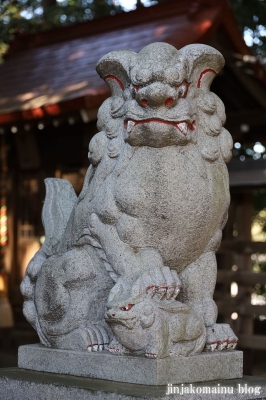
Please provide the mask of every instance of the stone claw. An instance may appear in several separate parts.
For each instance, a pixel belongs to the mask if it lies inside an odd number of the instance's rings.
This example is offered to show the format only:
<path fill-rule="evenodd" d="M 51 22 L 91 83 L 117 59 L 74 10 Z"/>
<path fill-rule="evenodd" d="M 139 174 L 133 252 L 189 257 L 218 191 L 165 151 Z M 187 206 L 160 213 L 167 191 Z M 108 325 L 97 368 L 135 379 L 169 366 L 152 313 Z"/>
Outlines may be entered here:
<path fill-rule="evenodd" d="M 163 266 L 159 268 L 151 268 L 147 271 L 145 271 L 141 279 L 146 287 L 147 296 L 151 298 L 156 297 L 160 300 L 166 299 L 171 300 L 176 299 L 181 289 L 181 282 L 178 275 L 175 270 L 170 270 L 170 268 L 166 266 Z"/>
<path fill-rule="evenodd" d="M 119 354 L 120 353 L 119 349 L 111 347 L 109 347 L 109 352 L 113 353 L 114 354 Z"/>
<path fill-rule="evenodd" d="M 156 291 L 156 287 L 153 285 L 151 285 L 146 288 L 146 293 L 148 297 L 152 298 L 154 295 Z"/>
<path fill-rule="evenodd" d="M 214 343 L 206 343 L 206 345 L 205 350 L 208 351 L 213 351 L 217 348 L 218 344 L 217 342 L 212 342 Z"/>
<path fill-rule="evenodd" d="M 175 299 L 177 298 L 178 294 L 179 294 L 181 289 L 181 285 L 179 285 L 175 287 L 174 292 L 172 298 Z"/>
<path fill-rule="evenodd" d="M 221 350 L 220 351 L 224 349 L 227 349 L 228 347 L 228 343 L 225 339 L 224 341 L 220 342 L 217 347 L 217 350 Z"/>
<path fill-rule="evenodd" d="M 236 345 L 237 345 L 237 341 L 230 341 L 232 342 L 228 342 L 227 348 L 228 350 L 233 349 L 231 350 L 235 349 Z"/>
<path fill-rule="evenodd" d="M 231 350 L 235 348 L 237 344 L 237 340 L 238 340 L 236 336 L 228 324 L 214 324 L 213 326 L 209 327 L 207 327 L 207 338 L 205 350 L 208 351 L 213 351 L 217 350 L 220 351 Z"/>
<path fill-rule="evenodd" d="M 110 345 L 109 346 L 108 350 L 113 354 L 123 354 L 127 352 L 126 348 L 120 343 L 119 343 L 115 337 L 114 337 Z"/>
<path fill-rule="evenodd" d="M 159 286 L 156 293 L 160 299 L 160 300 L 164 299 L 168 289 L 167 286 Z"/>
<path fill-rule="evenodd" d="M 151 353 L 145 353 L 145 356 L 149 358 L 157 358 L 157 354 Z"/>

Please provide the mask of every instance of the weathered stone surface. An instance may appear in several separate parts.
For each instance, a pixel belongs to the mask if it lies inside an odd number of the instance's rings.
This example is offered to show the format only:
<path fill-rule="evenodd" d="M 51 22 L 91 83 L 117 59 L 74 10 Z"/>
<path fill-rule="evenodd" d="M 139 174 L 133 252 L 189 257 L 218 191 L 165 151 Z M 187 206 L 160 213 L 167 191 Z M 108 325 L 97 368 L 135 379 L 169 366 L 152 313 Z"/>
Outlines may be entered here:
<path fill-rule="evenodd" d="M 73 377 L 63 375 L 24 370 L 16 368 L 9 369 L 0 369 L 0 399 L 7 400 L 80 400 L 128 400 L 139 399 L 152 400 L 156 399 L 161 400 L 177 400 L 181 399 L 188 400 L 237 400 L 266 399 L 266 379 L 257 377 L 243 377 L 243 379 L 222 380 L 202 383 L 196 383 L 192 385 L 178 385 L 177 388 L 182 391 L 187 386 L 191 393 L 182 395 L 178 394 L 166 395 L 168 390 L 166 386 L 155 386 L 135 385 L 128 383 L 113 382 L 99 379 Z M 234 393 L 222 393 L 220 388 L 228 388 Z M 204 388 L 209 388 L 217 391 L 212 394 L 207 394 Z M 196 393 L 197 388 L 205 394 Z M 249 393 L 244 391 L 246 387 L 250 392 Z"/>
<path fill-rule="evenodd" d="M 100 132 L 91 140 L 88 156 L 91 164 L 86 175 L 83 189 L 78 199 L 68 182 L 50 178 L 46 181 L 47 191 L 43 212 L 46 241 L 28 266 L 21 288 L 25 300 L 23 313 L 37 331 L 43 345 L 63 349 L 87 349 L 95 351 L 109 350 L 121 354 L 133 354 L 162 359 L 171 356 L 188 356 L 200 353 L 205 345 L 210 350 L 231 350 L 238 340 L 228 324 L 216 324 L 217 308 L 213 298 L 217 270 L 215 252 L 219 246 L 230 200 L 227 169 L 225 163 L 231 158 L 232 138 L 224 127 L 225 113 L 223 103 L 210 89 L 211 82 L 224 65 L 223 56 L 214 48 L 200 44 L 190 45 L 178 50 L 166 43 L 153 43 L 136 53 L 125 50 L 108 53 L 98 63 L 96 69 L 111 89 L 111 97 L 99 108 L 98 125 Z M 187 363 L 192 361 L 180 359 L 172 362 Z"/>
<path fill-rule="evenodd" d="M 29 369 L 48 372 L 90 377 L 94 378 L 148 385 L 165 385 L 170 382 L 174 384 L 181 383 L 207 381 L 221 379 L 238 378 L 242 377 L 242 352 L 238 351 L 218 352 L 211 353 L 205 352 L 198 355 L 187 357 L 169 357 L 162 359 L 149 359 L 134 355 L 113 355 L 106 351 L 100 352 L 74 351 L 65 351 L 58 349 L 50 349 L 40 345 L 28 345 L 19 347 L 18 362 L 18 367 L 25 369 Z"/>

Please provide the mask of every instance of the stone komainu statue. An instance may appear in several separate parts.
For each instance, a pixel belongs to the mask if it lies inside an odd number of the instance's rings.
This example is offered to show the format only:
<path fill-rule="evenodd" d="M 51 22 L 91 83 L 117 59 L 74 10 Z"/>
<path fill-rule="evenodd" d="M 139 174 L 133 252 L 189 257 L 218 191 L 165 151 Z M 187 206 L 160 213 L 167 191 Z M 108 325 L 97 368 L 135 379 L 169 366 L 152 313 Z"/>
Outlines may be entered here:
<path fill-rule="evenodd" d="M 216 324 L 217 310 L 213 297 L 216 280 L 216 262 L 215 253 L 220 243 L 229 205 L 228 175 L 225 163 L 231 158 L 232 140 L 228 131 L 224 129 L 225 115 L 223 103 L 210 89 L 210 84 L 225 62 L 222 56 L 216 49 L 200 44 L 190 45 L 178 50 L 166 43 L 153 43 L 137 53 L 123 50 L 110 52 L 97 63 L 97 71 L 110 88 L 112 94 L 99 109 L 97 125 L 100 131 L 92 139 L 89 146 L 89 159 L 91 164 L 86 175 L 83 190 L 77 198 L 69 182 L 52 178 L 46 179 L 47 192 L 42 215 L 47 240 L 29 264 L 21 288 L 24 298 L 24 315 L 37 331 L 43 345 L 66 349 L 86 349 L 95 351 L 107 348 L 114 352 L 134 352 L 154 357 L 164 357 L 172 353 L 187 355 L 200 352 L 205 345 L 208 350 L 234 348 L 238 339 L 227 324 Z"/>

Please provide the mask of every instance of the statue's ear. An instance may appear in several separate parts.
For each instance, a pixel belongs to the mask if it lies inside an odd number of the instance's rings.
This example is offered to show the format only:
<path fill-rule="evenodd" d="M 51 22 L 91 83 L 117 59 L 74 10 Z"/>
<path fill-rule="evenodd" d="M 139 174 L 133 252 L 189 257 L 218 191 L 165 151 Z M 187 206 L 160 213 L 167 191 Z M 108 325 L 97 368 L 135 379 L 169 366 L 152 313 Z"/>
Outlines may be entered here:
<path fill-rule="evenodd" d="M 136 53 L 132 51 L 122 50 L 113 51 L 101 58 L 97 64 L 96 69 L 101 78 L 105 80 L 106 83 L 110 89 L 113 96 L 122 96 L 123 91 L 130 85 L 129 70 L 132 60 L 136 57 Z"/>
<path fill-rule="evenodd" d="M 183 47 L 179 52 L 180 61 L 184 64 L 187 70 L 187 80 L 196 88 L 201 89 L 204 91 L 209 91 L 210 86 L 212 82 L 215 77 L 224 66 L 224 59 L 221 53 L 212 47 L 206 45 L 200 44 L 193 44 Z"/>

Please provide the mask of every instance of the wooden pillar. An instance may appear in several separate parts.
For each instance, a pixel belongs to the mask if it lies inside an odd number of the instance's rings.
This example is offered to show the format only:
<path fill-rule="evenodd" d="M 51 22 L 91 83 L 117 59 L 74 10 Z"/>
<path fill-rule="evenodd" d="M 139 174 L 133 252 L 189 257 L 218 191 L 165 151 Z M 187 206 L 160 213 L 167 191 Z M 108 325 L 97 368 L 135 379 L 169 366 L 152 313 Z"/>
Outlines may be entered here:
<path fill-rule="evenodd" d="M 251 241 L 252 212 L 253 208 L 253 200 L 252 193 L 250 190 L 242 192 L 238 196 L 238 203 L 236 217 L 236 229 L 238 233 L 237 240 Z M 251 271 L 252 267 L 251 254 L 237 254 L 236 262 L 239 271 Z M 237 300 L 238 304 L 251 304 L 251 297 L 252 289 L 250 285 L 242 285 L 239 289 Z M 253 334 L 253 319 L 249 316 L 242 316 L 239 320 L 239 333 L 251 335 Z M 253 351 L 249 349 L 244 349 L 244 374 L 248 375 L 252 375 L 252 365 Z"/>
<path fill-rule="evenodd" d="M 8 229 L 7 216 L 8 218 L 7 209 L 7 200 L 8 178 L 8 170 L 7 161 L 8 147 L 6 143 L 6 138 L 3 132 L 0 136 L 0 328 L 11 328 L 14 324 L 12 311 L 8 296 L 8 278 L 6 265 L 8 245 Z"/>
<path fill-rule="evenodd" d="M 223 231 L 223 241 L 230 242 L 228 241 L 233 241 L 234 237 L 233 236 L 234 225 L 236 209 L 236 205 L 237 203 L 234 195 L 231 195 L 231 201 L 230 206 L 228 212 L 228 219 Z M 234 261 L 233 252 L 228 252 L 220 253 L 218 252 L 217 256 L 217 260 L 218 270 L 231 270 L 231 269 L 235 262 Z M 215 299 L 217 298 L 218 301 L 226 302 L 231 305 L 232 300 L 231 295 L 231 282 L 226 282 L 224 283 L 220 283 L 220 286 L 215 294 Z M 227 314 L 223 314 L 221 318 L 219 315 L 219 322 L 227 323 L 232 325 L 231 314 L 231 309 Z"/>

